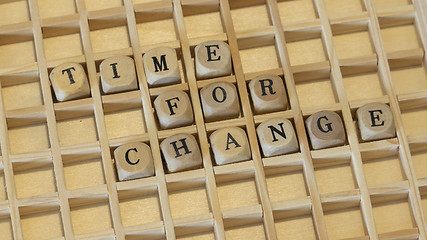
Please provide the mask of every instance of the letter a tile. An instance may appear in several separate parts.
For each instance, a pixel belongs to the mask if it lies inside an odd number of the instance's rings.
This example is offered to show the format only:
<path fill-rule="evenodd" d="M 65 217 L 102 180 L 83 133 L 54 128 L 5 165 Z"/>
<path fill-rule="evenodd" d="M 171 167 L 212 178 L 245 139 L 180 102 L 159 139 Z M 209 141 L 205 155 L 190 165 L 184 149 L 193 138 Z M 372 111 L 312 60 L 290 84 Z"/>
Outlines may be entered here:
<path fill-rule="evenodd" d="M 251 152 L 248 140 L 246 133 L 242 128 L 238 127 L 230 127 L 218 130 L 217 130 L 210 135 L 210 142 L 216 163 L 219 165 L 227 164 L 242 161 L 249 160 L 251 157 Z"/>

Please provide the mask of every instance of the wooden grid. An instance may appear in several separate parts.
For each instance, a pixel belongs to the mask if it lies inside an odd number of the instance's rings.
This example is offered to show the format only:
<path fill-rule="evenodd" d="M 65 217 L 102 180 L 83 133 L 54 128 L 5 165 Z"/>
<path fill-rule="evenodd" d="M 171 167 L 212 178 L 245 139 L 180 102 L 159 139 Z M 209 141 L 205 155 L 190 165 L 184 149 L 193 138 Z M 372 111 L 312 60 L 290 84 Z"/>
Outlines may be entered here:
<path fill-rule="evenodd" d="M 343 239 L 426 239 L 427 181 L 427 77 L 425 52 L 427 41 L 426 19 L 427 3 L 422 0 L 207 0 L 108 0 L 100 2 L 93 0 L 2 0 L 0 4 L 0 138 L 1 153 L 0 170 L 0 239 Z M 199 89 L 211 82 L 223 80 L 236 84 L 243 109 L 239 118 L 205 124 L 199 99 Z M 247 91 L 247 81 L 263 73 L 277 74 L 284 78 L 290 102 L 290 110 L 270 114 L 254 115 Z M 163 138 L 182 132 L 193 134 L 198 139 L 203 158 L 203 165 L 201 169 L 172 174 L 165 171 L 158 144 Z M 155 163 L 155 176 L 126 182 L 118 182 L 111 153 L 118 145 L 134 141 L 143 141 L 151 146 Z M 171 88 L 185 90 L 191 97 L 196 120 L 192 126 L 169 130 L 159 130 L 157 119 L 153 116 L 152 100 L 160 93 Z M 286 117 L 294 123 L 301 152 L 277 157 L 265 158 L 260 152 L 255 130 L 260 123 L 274 117 Z M 252 151 L 252 160 L 223 166 L 214 166 L 208 138 L 213 131 L 228 126 L 240 126 L 246 130 Z M 182 83 L 170 86 L 153 88 L 148 86 L 142 65 L 142 54 L 156 46 L 170 46 L 177 50 L 181 66 Z M 382 102 L 391 105 L 397 129 L 397 138 L 371 142 L 361 142 L 355 116 L 356 109 L 368 102 Z M 340 114 L 345 124 L 347 139 L 345 146 L 321 150 L 311 150 L 303 120 L 319 110 L 331 110 Z M 53 97 L 48 74 L 58 64 L 69 61 L 83 63 L 91 85 L 91 97 L 60 103 Z M 233 63 L 233 75 L 207 80 L 197 80 L 194 71 L 194 47 L 205 40 L 224 40 L 230 45 Z M 99 65 L 104 58 L 120 55 L 132 56 L 135 61 L 140 90 L 116 94 L 105 95 L 100 92 Z"/>

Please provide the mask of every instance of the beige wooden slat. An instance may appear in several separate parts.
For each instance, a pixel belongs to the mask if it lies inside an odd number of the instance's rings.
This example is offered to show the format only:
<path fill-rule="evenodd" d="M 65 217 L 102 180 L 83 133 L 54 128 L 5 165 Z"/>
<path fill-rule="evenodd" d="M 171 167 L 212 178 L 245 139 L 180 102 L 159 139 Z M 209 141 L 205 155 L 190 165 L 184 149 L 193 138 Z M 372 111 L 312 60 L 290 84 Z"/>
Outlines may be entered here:
<path fill-rule="evenodd" d="M 207 133 L 204 120 L 203 113 L 200 101 L 198 88 L 196 80 L 194 67 L 192 57 L 191 59 L 190 45 L 185 26 L 183 12 L 180 0 L 173 0 L 174 6 L 174 15 L 181 45 L 181 49 L 188 83 L 189 86 L 195 121 L 199 138 L 199 143 L 203 158 L 203 166 L 205 170 L 206 178 L 206 186 L 209 200 L 215 224 L 214 226 L 216 239 L 225 239 L 225 233 L 223 220 L 221 211 L 219 201 L 211 156 L 210 151 Z"/>
<path fill-rule="evenodd" d="M 399 140 L 400 153 L 404 170 L 410 186 L 409 197 L 413 211 L 415 221 L 419 229 L 421 239 L 426 239 L 426 225 L 422 210 L 419 188 L 415 185 L 417 183 L 411 159 L 411 155 L 408 140 L 404 131 L 400 108 L 392 80 L 386 52 L 384 48 L 379 22 L 373 1 L 367 0 L 366 2 L 366 6 L 371 22 L 371 32 L 373 35 L 373 43 L 376 49 L 378 57 L 378 68 L 383 73 L 382 78 L 384 87 L 390 100 L 390 105 L 395 122 L 397 136 Z M 424 26 L 424 20 L 419 23 Z"/>
<path fill-rule="evenodd" d="M 158 191 L 165 231 L 167 239 L 175 239 L 175 232 L 172 219 L 167 188 L 166 183 L 165 174 L 160 153 L 157 128 L 152 110 L 153 108 L 151 102 L 148 85 L 144 71 L 142 57 L 142 52 L 138 35 L 135 15 L 135 11 L 132 0 L 124 0 L 125 5 L 130 39 L 133 51 L 133 55 L 135 62 L 141 95 L 142 99 L 141 99 L 150 142 L 150 146 L 153 154 L 156 178 L 158 183 Z"/>
<path fill-rule="evenodd" d="M 112 222 L 117 239 L 124 239 L 124 230 L 120 218 L 120 214 L 118 198 L 115 181 L 114 167 L 111 160 L 108 137 L 106 130 L 100 91 L 99 83 L 96 70 L 94 56 L 92 50 L 92 46 L 90 38 L 90 32 L 88 20 L 88 12 L 87 12 L 84 0 L 76 0 L 77 11 L 80 15 L 80 28 L 84 54 L 85 52 L 88 77 L 91 88 L 91 94 L 93 101 L 94 109 L 94 113 L 97 129 L 99 141 L 101 147 L 101 151 L 104 174 L 107 186 L 110 211 L 111 211 Z"/>
<path fill-rule="evenodd" d="M 244 74 L 241 62 L 236 35 L 233 25 L 230 7 L 228 1 L 222 0 L 220 2 L 220 8 L 224 26 L 227 34 L 229 44 L 237 83 L 242 109 L 246 124 L 246 130 L 250 145 L 251 146 L 252 156 L 255 168 L 255 181 L 263 212 L 263 219 L 267 239 L 277 239 L 272 209 L 267 190 L 265 175 L 255 129 L 255 124 L 249 98 Z"/>
<path fill-rule="evenodd" d="M 64 237 L 67 239 L 74 239 L 71 218 L 70 208 L 65 184 L 65 180 L 58 136 L 56 124 L 56 120 L 48 73 L 47 66 L 47 61 L 45 56 L 39 11 L 37 0 L 30 0 L 29 3 L 31 17 L 33 22 L 34 40 L 37 59 L 39 69 L 39 73 L 43 97 L 43 101 L 45 105 L 46 116 L 47 122 L 49 139 L 50 143 L 57 190 L 58 194 L 62 223 L 64 231 Z"/>
<path fill-rule="evenodd" d="M 323 213 L 319 190 L 318 190 L 314 172 L 314 168 L 311 156 L 309 145 L 302 113 L 299 103 L 294 80 L 292 72 L 288 52 L 286 46 L 286 41 L 280 17 L 278 10 L 277 1 L 273 0 L 267 0 L 273 24 L 275 28 L 276 43 L 278 50 L 283 71 L 291 109 L 295 122 L 295 126 L 301 151 L 303 158 L 304 174 L 306 182 L 307 188 L 309 191 L 312 204 L 312 212 L 314 225 L 316 229 L 316 233 L 319 239 L 328 239 L 327 234 L 326 225 Z"/>
<path fill-rule="evenodd" d="M 348 141 L 352 151 L 352 163 L 360 191 L 361 195 L 361 207 L 367 230 L 371 239 L 378 239 L 373 213 L 372 205 L 365 176 L 363 169 L 363 166 L 356 129 L 354 125 L 349 104 L 343 84 L 341 71 L 338 58 L 332 37 L 332 32 L 325 4 L 323 0 L 317 0 L 317 8 L 323 29 L 322 38 L 324 42 L 331 67 L 331 78 L 335 87 L 340 104 L 344 122 L 347 132 Z"/>

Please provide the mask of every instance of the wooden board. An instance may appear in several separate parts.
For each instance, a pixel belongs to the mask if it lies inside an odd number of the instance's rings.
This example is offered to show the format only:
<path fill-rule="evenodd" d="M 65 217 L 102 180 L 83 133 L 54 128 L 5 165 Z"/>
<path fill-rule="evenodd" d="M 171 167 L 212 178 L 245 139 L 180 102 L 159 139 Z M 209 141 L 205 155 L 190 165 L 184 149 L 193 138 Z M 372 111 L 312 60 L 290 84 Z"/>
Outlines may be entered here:
<path fill-rule="evenodd" d="M 423 0 L 109 0 L 1 0 L 0 5 L 0 233 L 1 239 L 318 239 L 427 239 L 427 89 L 426 51 L 427 37 L 427 3 Z M 205 124 L 199 99 L 199 89 L 211 82 L 223 80 L 236 84 L 243 110 L 238 118 Z M 284 78 L 290 104 L 290 110 L 255 116 L 247 91 L 248 80 L 265 73 L 277 74 Z M 160 140 L 177 133 L 194 134 L 199 142 L 203 158 L 203 168 L 173 174 L 166 172 L 159 148 Z M 151 146 L 155 164 L 155 176 L 131 181 L 118 182 L 112 153 L 120 144 L 140 140 Z M 289 118 L 294 125 L 300 146 L 300 152 L 266 159 L 261 153 L 255 129 L 260 123 L 274 117 Z M 160 130 L 158 121 L 153 115 L 153 98 L 170 88 L 184 90 L 191 96 L 195 117 L 194 125 L 170 130 Z M 247 131 L 253 158 L 248 161 L 221 166 L 214 165 L 208 138 L 213 131 L 228 126 L 239 126 Z M 142 64 L 142 54 L 156 46 L 168 46 L 177 49 L 183 82 L 171 86 L 151 88 L 147 84 Z M 205 40 L 224 40 L 230 45 L 233 64 L 233 75 L 217 79 L 195 80 L 194 47 Z M 343 118 L 347 136 L 345 146 L 321 150 L 311 150 L 303 120 L 319 110 L 333 110 Z M 77 62 L 83 64 L 90 82 L 92 97 L 60 103 L 54 98 L 48 77 L 53 67 L 65 62 Z M 356 109 L 368 102 L 381 102 L 391 105 L 397 131 L 397 138 L 370 142 L 362 142 L 356 122 Z M 127 55 L 135 60 L 139 85 L 139 90 L 124 93 L 104 95 L 100 89 L 99 64 L 105 57 Z"/>

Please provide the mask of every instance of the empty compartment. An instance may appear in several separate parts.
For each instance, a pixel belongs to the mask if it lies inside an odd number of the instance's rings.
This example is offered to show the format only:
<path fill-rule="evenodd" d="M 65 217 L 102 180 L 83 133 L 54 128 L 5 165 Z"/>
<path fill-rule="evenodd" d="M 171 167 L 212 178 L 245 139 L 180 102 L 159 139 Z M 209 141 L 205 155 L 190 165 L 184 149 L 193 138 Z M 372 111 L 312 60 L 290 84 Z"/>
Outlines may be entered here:
<path fill-rule="evenodd" d="M 312 80 L 301 80 L 296 82 L 296 89 L 298 97 L 299 102 L 302 109 L 303 108 L 316 107 L 326 105 L 330 105 L 338 102 L 338 100 L 334 85 L 333 85 L 332 81 L 329 77 L 327 78 L 318 79 Z"/>
<path fill-rule="evenodd" d="M 74 14 L 78 11 L 76 11 L 75 1 L 71 0 L 38 0 L 38 4 L 40 16 L 42 18 L 46 18 L 63 16 L 67 15 Z"/>
<path fill-rule="evenodd" d="M 45 112 L 37 110 L 33 113 L 23 115 L 13 116 L 9 116 L 7 119 L 8 130 L 8 134 L 10 146 L 10 150 L 11 154 L 20 154 L 34 152 L 40 152 L 49 150 L 50 146 L 48 131 L 46 120 Z"/>
<path fill-rule="evenodd" d="M 281 67 L 277 50 L 274 40 L 274 35 L 267 35 L 265 36 L 260 36 L 242 39 L 238 39 L 239 50 L 241 62 L 243 69 L 244 73 L 252 73 L 270 70 L 277 69 Z"/>
<path fill-rule="evenodd" d="M 156 186 L 148 186 L 143 188 L 131 189 L 122 190 L 118 192 L 119 200 L 119 204 L 121 216 L 121 220 L 124 227 L 127 227 L 140 225 L 158 222 L 162 221 L 162 215 L 159 197 Z"/>
<path fill-rule="evenodd" d="M 370 71 L 347 75 L 344 75 L 342 79 L 347 96 L 348 100 L 351 101 L 363 100 L 377 98 L 384 96 L 385 92 L 381 81 L 379 72 L 375 71 Z M 369 88 L 365 87 L 369 85 Z"/>
<path fill-rule="evenodd" d="M 421 47 L 419 37 L 415 26 L 412 22 L 411 24 L 402 25 L 386 26 L 381 28 L 381 33 L 384 47 L 387 53 L 388 54 L 392 52 L 407 50 L 415 49 Z"/>
<path fill-rule="evenodd" d="M 350 206 L 345 208 L 341 208 L 340 203 L 337 203 L 338 209 L 334 209 L 324 212 L 325 221 L 329 239 L 347 239 L 368 236 L 368 234 L 365 226 L 363 214 L 359 206 Z M 331 207 L 334 208 L 334 206 Z"/>
<path fill-rule="evenodd" d="M 94 53 L 108 52 L 110 51 L 121 50 L 130 48 L 130 42 L 127 23 L 126 16 L 125 14 L 120 14 L 107 18 L 93 19 L 89 20 L 90 36 L 91 41 L 92 45 L 92 49 Z"/>
<path fill-rule="evenodd" d="M 235 173 L 216 175 L 217 185 L 217 189 L 220 206 L 222 211 L 250 206 L 254 206 L 260 204 L 258 197 L 254 176 L 252 175 L 255 173 L 250 170 L 246 172 Z"/>
<path fill-rule="evenodd" d="M 93 11 L 106 9 L 119 7 L 123 6 L 123 0 L 111 0 L 103 1 L 102 4 L 98 1 L 94 0 L 85 0 L 85 3 L 87 11 Z"/>
<path fill-rule="evenodd" d="M 367 10 L 365 8 L 364 1 L 362 0 L 325 0 L 325 3 L 328 14 L 330 18 L 339 17 L 343 17 L 345 16 L 359 14 Z"/>
<path fill-rule="evenodd" d="M 187 182 L 176 182 L 168 184 L 169 201 L 171 210 L 172 217 L 176 219 L 194 216 L 205 214 L 210 212 L 210 208 L 206 189 L 205 182 L 196 181 L 192 180 L 191 183 Z"/>
<path fill-rule="evenodd" d="M 325 48 L 321 35 L 321 29 L 317 27 L 312 28 L 304 29 L 297 31 L 290 31 L 285 33 L 287 40 L 286 46 L 288 51 L 290 63 L 293 66 L 324 62 L 328 60 L 327 54 Z"/>
<path fill-rule="evenodd" d="M 177 240 L 215 240 L 215 234 L 212 232 L 200 232 L 202 233 L 197 233 L 182 235 L 184 236 L 177 237 Z"/>
<path fill-rule="evenodd" d="M 137 25 L 136 25 L 140 43 L 141 46 L 145 46 L 149 45 L 165 43 L 175 41 L 179 38 L 178 37 L 173 16 L 171 3 L 165 4 L 158 9 L 137 10 L 135 14 Z M 179 46 L 178 42 L 175 47 Z"/>
<path fill-rule="evenodd" d="M 302 165 L 298 165 L 296 166 L 281 167 L 279 166 L 268 166 L 265 170 L 266 174 L 266 178 L 267 188 L 269 196 L 271 202 L 275 202 L 282 201 L 298 199 L 308 196 L 308 193 L 303 172 Z"/>
<path fill-rule="evenodd" d="M 232 227 L 225 229 L 225 233 L 226 239 L 232 239 L 230 240 L 237 239 L 255 239 L 260 240 L 267 239 L 265 232 L 264 226 L 261 221 L 260 223 L 255 223 L 242 225 L 240 226 Z"/>
<path fill-rule="evenodd" d="M 425 96 L 418 99 L 410 100 L 404 102 L 400 102 L 401 110 L 401 116 L 406 136 L 410 138 L 413 137 L 424 137 L 427 133 L 427 126 L 423 120 L 427 118 L 427 103 L 425 103 Z"/>
<path fill-rule="evenodd" d="M 401 230 L 407 230 L 415 228 L 416 224 L 413 215 L 412 209 L 408 199 L 407 195 L 403 196 L 397 195 L 390 195 L 388 196 L 378 197 L 378 199 L 374 198 L 372 199 L 373 213 L 376 227 L 378 234 L 394 232 Z"/>
<path fill-rule="evenodd" d="M 27 1 L 9 1 L 11 2 L 6 1 L 5 3 L 1 3 L 0 6 L 0 25 L 14 24 L 15 23 L 25 22 L 30 20 L 29 8 L 28 3 Z"/>
<path fill-rule="evenodd" d="M 7 200 L 7 194 L 6 181 L 4 173 L 4 170 L 1 170 L 0 173 L 0 202 L 3 201 Z"/>
<path fill-rule="evenodd" d="M 11 220 L 9 215 L 5 216 L 0 216 L 0 234 L 4 240 L 13 240 L 13 233 Z"/>
<path fill-rule="evenodd" d="M 425 143 L 422 142 L 417 144 L 412 144 L 410 145 L 411 153 L 411 157 L 413 165 L 413 168 L 415 172 L 416 178 L 420 179 L 422 178 L 426 178 L 427 176 L 427 171 L 424 170 L 427 169 L 427 148 Z"/>
<path fill-rule="evenodd" d="M 0 77 L 0 79 L 2 82 L 2 94 L 4 107 L 6 111 L 11 110 L 33 107 L 39 106 L 43 105 L 43 97 L 41 88 L 41 84 L 37 72 L 30 72 L 28 73 L 18 74 Z"/>
<path fill-rule="evenodd" d="M 364 31 L 352 32 L 346 33 L 334 34 L 333 39 L 334 44 L 339 59 L 354 58 L 356 57 L 369 56 L 375 53 L 375 50 L 372 43 L 370 33 L 366 28 Z"/>
<path fill-rule="evenodd" d="M 17 199 L 26 198 L 43 195 L 56 192 L 56 186 L 55 175 L 51 159 L 35 159 L 30 161 L 21 163 L 14 163 L 14 180 L 15 180 Z"/>
<path fill-rule="evenodd" d="M 210 2 L 205 3 L 189 4 L 188 5 L 184 4 L 182 8 L 184 16 L 184 21 L 188 38 L 194 38 L 210 36 L 221 34 L 224 34 L 224 30 L 218 3 Z"/>
<path fill-rule="evenodd" d="M 43 42 L 46 59 L 49 61 L 74 57 L 83 55 L 83 49 L 80 30 L 80 26 L 78 20 L 72 20 L 72 21 L 58 25 L 50 26 L 42 28 L 43 32 Z"/>
<path fill-rule="evenodd" d="M 37 212 L 32 212 L 26 213 L 22 208 L 20 209 L 21 217 L 21 222 L 22 232 L 24 239 L 51 239 L 60 238 L 64 236 L 61 215 L 59 208 L 59 207 L 53 209 L 48 209 L 41 211 L 37 209 Z M 39 208 L 39 206 L 30 207 L 28 208 Z"/>
<path fill-rule="evenodd" d="M 141 135 L 147 132 L 143 109 L 142 108 L 140 96 L 138 94 L 137 98 L 128 99 L 121 102 L 110 101 L 106 98 L 104 98 L 104 113 L 105 123 L 107 131 L 108 137 L 110 139 L 132 136 Z"/>
<path fill-rule="evenodd" d="M 282 24 L 286 24 L 294 22 L 305 21 L 313 20 L 318 18 L 317 10 L 313 0 L 279 0 L 277 4 L 278 4 L 278 11 L 279 11 Z"/>
<path fill-rule="evenodd" d="M 102 160 L 99 152 L 89 154 L 83 153 L 75 153 L 67 154 L 62 156 L 63 164 L 63 168 L 65 180 L 66 187 L 68 190 L 72 190 L 102 185 L 105 184 L 105 178 L 103 169 Z"/>
<path fill-rule="evenodd" d="M 329 159 L 316 160 L 314 159 L 312 160 L 316 162 L 315 165 L 315 175 L 318 188 L 320 194 L 334 193 L 338 192 L 342 192 L 352 190 L 357 188 L 357 183 L 349 160 L 348 158 L 348 162 L 342 162 L 326 163 Z"/>
<path fill-rule="evenodd" d="M 2 53 L 0 56 L 0 68 L 8 68 L 20 66 L 24 65 L 35 64 L 36 62 L 36 58 L 34 42 L 32 36 L 18 41 L 22 39 L 16 39 L 16 41 L 6 43 L 0 42 L 0 52 Z M 13 40 L 12 37 L 7 38 L 8 41 Z"/>
<path fill-rule="evenodd" d="M 362 153 L 363 168 L 368 186 L 376 186 L 383 185 L 400 182 L 406 180 L 406 177 L 404 172 L 399 154 L 396 146 L 394 146 L 389 149 L 373 149 Z"/>
<path fill-rule="evenodd" d="M 413 1 L 409 0 L 374 0 L 374 3 L 377 10 L 381 10 L 398 7 L 410 5 L 412 4 L 411 2 Z"/>
<path fill-rule="evenodd" d="M 314 226 L 314 222 L 313 218 L 311 214 L 303 214 L 301 215 L 293 216 L 291 215 L 287 217 L 275 219 L 275 225 L 278 239 L 283 239 L 304 240 L 314 240 L 318 239 L 316 235 L 316 231 Z"/>
<path fill-rule="evenodd" d="M 70 199 L 71 220 L 73 228 L 74 234 L 77 235 L 93 233 L 106 231 L 112 229 L 112 223 L 109 204 L 107 199 L 85 198 L 87 199 Z"/>
<path fill-rule="evenodd" d="M 426 90 L 427 88 L 427 74 L 426 69 L 424 64 L 420 65 L 417 65 L 399 68 L 391 68 L 391 74 L 392 80 L 397 94 L 402 94 L 411 93 L 419 91 Z"/>
<path fill-rule="evenodd" d="M 57 128 L 60 146 L 66 146 L 82 144 L 95 143 L 98 139 L 96 124 L 95 118 L 93 114 L 93 105 L 87 101 L 88 99 L 74 101 L 77 105 L 73 106 L 73 102 L 66 102 L 72 104 L 68 105 L 62 104 L 57 104 L 56 106 Z"/>
<path fill-rule="evenodd" d="M 237 32 L 241 32 L 250 30 L 255 29 L 265 28 L 272 25 L 269 14 L 268 8 L 265 0 L 255 1 L 246 1 L 230 0 L 231 15 L 235 31 Z"/>

